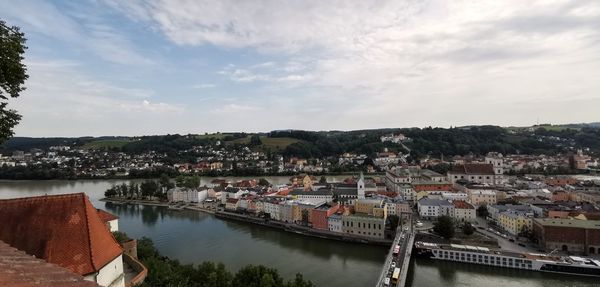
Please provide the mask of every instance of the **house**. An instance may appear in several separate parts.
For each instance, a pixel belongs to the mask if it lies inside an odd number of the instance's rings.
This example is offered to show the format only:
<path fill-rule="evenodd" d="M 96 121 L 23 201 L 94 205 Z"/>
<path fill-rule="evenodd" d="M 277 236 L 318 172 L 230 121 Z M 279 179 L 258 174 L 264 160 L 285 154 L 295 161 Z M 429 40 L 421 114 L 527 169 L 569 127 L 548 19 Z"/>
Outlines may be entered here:
<path fill-rule="evenodd" d="M 230 211 L 234 211 L 237 210 L 238 206 L 239 206 L 239 202 L 240 200 L 236 198 L 227 198 L 226 201 L 225 209 Z"/>
<path fill-rule="evenodd" d="M 104 222 L 112 233 L 113 232 L 119 231 L 118 221 L 118 217 L 110 213 L 100 209 L 97 209 L 98 214 L 102 222 Z"/>
<path fill-rule="evenodd" d="M 338 214 L 332 214 L 332 215 L 328 217 L 328 229 L 329 231 L 338 232 L 343 232 L 342 229 L 342 216 Z"/>
<path fill-rule="evenodd" d="M 418 212 L 420 217 L 424 219 L 434 219 L 441 216 L 453 216 L 453 204 L 446 200 L 436 199 L 423 198 L 418 201 L 417 206 Z"/>
<path fill-rule="evenodd" d="M 451 201 L 454 208 L 453 207 L 453 212 L 452 217 L 458 222 L 471 222 L 476 220 L 476 210 L 474 206 L 465 201 L 460 200 Z"/>
<path fill-rule="evenodd" d="M 531 214 L 526 211 L 510 210 L 499 212 L 498 217 L 498 225 L 505 231 L 514 236 L 517 236 L 522 233 L 532 230 L 532 218 Z"/>
<path fill-rule="evenodd" d="M 497 203 L 496 192 L 493 190 L 476 189 L 478 190 L 467 190 L 469 202 L 474 205 L 478 207 L 484 205 L 493 205 Z"/>
<path fill-rule="evenodd" d="M 329 222 L 328 217 L 334 214 L 337 210 L 339 206 L 338 204 L 329 204 L 325 203 L 312 209 L 311 211 L 312 227 L 316 229 L 327 230 L 329 229 Z"/>
<path fill-rule="evenodd" d="M 65 268 L 101 286 L 125 286 L 125 280 L 123 262 L 123 251 L 85 194 L 81 193 L 33 197 L 0 200 L 0 217 L 3 221 L 0 225 L 0 240 L 28 254 Z"/>
<path fill-rule="evenodd" d="M 464 180 L 477 183 L 484 184 L 489 184 L 494 185 L 500 183 L 499 176 L 496 175 L 493 164 L 468 163 L 466 164 L 453 166 L 452 170 L 448 171 L 447 176 L 448 180 L 453 184 L 460 180 Z"/>
<path fill-rule="evenodd" d="M 84 279 L 84 277 L 58 265 L 49 263 L 42 259 L 37 258 L 0 241 L 0 286 L 12 286 L 31 287 L 38 286 L 61 287 L 98 287 L 99 285 L 94 282 Z"/>

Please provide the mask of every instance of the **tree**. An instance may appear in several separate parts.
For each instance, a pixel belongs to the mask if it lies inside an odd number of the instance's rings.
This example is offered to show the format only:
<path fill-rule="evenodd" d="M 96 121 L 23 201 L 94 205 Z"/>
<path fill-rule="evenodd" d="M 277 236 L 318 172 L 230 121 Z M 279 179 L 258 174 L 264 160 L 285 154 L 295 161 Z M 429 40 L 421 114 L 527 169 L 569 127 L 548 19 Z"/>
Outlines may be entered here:
<path fill-rule="evenodd" d="M 446 239 L 450 239 L 454 236 L 455 232 L 453 219 L 451 217 L 447 216 L 440 216 L 434 224 L 433 231 L 437 234 L 445 238 Z"/>
<path fill-rule="evenodd" d="M 259 135 L 252 135 L 250 139 L 250 145 L 253 146 L 258 146 L 262 144 L 262 142 Z"/>
<path fill-rule="evenodd" d="M 259 185 L 262 186 L 270 186 L 270 185 L 269 181 L 264 178 L 260 178 L 258 182 Z"/>
<path fill-rule="evenodd" d="M 9 28 L 4 21 L 0 20 L 0 144 L 13 135 L 13 128 L 19 123 L 21 116 L 14 110 L 8 108 L 8 102 L 9 98 L 17 98 L 20 94 L 25 89 L 24 85 L 25 81 L 28 77 L 26 67 L 22 62 L 24 58 L 23 55 L 27 48 L 25 45 L 26 39 L 23 33 L 19 31 L 19 27 L 13 26 Z"/>
<path fill-rule="evenodd" d="M 327 182 L 327 180 L 325 176 L 321 176 L 320 181 L 319 179 L 319 183 L 324 184 L 328 183 Z"/>
<path fill-rule="evenodd" d="M 149 181 L 145 181 L 140 184 L 140 189 L 142 196 L 146 198 L 152 196 L 156 196 L 159 190 L 159 186 L 156 182 L 152 180 L 147 180 Z"/>
<path fill-rule="evenodd" d="M 486 205 L 482 205 L 478 207 L 476 211 L 477 215 L 477 216 L 481 217 L 486 218 L 489 216 L 489 213 Z"/>
<path fill-rule="evenodd" d="M 465 222 L 462 227 L 463 233 L 468 236 L 472 235 L 475 231 L 475 228 L 469 222 Z"/>
<path fill-rule="evenodd" d="M 399 225 L 400 221 L 399 217 L 396 215 L 390 215 L 387 217 L 388 223 L 389 225 L 391 230 L 396 230 L 397 226 Z"/>

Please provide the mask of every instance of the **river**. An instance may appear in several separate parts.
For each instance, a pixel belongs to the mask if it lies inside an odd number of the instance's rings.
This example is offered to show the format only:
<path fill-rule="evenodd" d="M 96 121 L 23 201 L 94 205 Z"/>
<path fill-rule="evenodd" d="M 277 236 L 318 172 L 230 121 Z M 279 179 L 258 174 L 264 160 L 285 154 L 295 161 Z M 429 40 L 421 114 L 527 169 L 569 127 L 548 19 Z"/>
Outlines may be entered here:
<path fill-rule="evenodd" d="M 114 205 L 100 201 L 105 190 L 113 185 L 122 183 L 122 180 L 86 180 L 84 181 L 0 181 L 0 198 L 9 198 L 64 193 L 85 192 L 95 206 L 108 211 L 119 216 L 119 228 L 132 237 L 137 238 L 144 236 L 151 238 L 161 253 L 184 263 L 199 263 L 205 261 L 223 262 L 232 272 L 247 264 L 260 264 L 275 268 L 286 278 L 293 278 L 294 274 L 301 273 L 318 286 L 346 287 L 351 286 L 373 286 L 380 272 L 387 250 L 381 247 L 346 243 L 302 236 L 264 227 L 216 219 L 211 215 L 193 211 L 174 211 L 161 207 L 126 205 Z M 542 287 L 575 286 L 600 286 L 599 280 L 593 279 L 500 269 L 473 265 L 450 263 L 418 259 L 412 262 L 408 280 L 408 286 L 538 286 Z M 268 177 L 269 181 L 276 184 L 286 183 L 289 177 Z M 211 178 L 202 178 L 202 184 L 209 182 Z M 332 177 L 327 180 L 340 180 L 340 177 Z"/>

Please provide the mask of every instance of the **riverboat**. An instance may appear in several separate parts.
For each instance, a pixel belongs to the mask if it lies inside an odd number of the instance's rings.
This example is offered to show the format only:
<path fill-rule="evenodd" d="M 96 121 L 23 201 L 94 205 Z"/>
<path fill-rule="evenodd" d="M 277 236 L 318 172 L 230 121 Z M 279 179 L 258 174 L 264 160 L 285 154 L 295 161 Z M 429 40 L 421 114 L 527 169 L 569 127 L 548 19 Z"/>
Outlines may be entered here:
<path fill-rule="evenodd" d="M 460 262 L 516 269 L 558 273 L 600 277 L 600 261 L 595 259 L 577 256 L 558 256 L 549 254 L 531 253 L 523 253 L 494 249 L 485 247 L 455 244 L 442 244 L 423 242 L 416 242 L 414 246 L 416 256 L 434 259 Z"/>

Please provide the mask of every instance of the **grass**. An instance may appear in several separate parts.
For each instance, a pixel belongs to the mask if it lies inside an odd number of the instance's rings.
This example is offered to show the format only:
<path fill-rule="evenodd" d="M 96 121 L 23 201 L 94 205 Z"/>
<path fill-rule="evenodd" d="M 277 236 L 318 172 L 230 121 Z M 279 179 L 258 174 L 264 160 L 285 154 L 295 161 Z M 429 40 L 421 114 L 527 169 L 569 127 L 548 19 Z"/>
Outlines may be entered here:
<path fill-rule="evenodd" d="M 83 145 L 83 148 L 90 149 L 115 148 L 114 147 L 122 148 L 121 147 L 132 141 L 128 140 L 96 140 L 94 141 L 88 142 Z"/>

